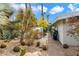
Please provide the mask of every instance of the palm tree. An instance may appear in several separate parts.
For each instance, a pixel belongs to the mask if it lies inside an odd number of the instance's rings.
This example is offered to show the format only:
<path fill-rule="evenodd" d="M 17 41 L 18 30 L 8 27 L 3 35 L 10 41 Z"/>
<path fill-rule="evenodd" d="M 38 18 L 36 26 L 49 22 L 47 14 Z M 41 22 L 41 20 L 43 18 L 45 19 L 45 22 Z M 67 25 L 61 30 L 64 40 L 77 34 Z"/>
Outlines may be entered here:
<path fill-rule="evenodd" d="M 41 4 L 41 16 L 44 16 L 43 9 L 43 4 Z"/>

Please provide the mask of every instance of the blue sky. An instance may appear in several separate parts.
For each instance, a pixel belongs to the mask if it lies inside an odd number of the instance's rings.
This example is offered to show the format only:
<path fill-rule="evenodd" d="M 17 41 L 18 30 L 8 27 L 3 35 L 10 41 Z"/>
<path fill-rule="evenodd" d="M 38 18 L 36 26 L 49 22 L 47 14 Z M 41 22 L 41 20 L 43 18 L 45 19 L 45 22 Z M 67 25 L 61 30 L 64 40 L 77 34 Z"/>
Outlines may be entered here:
<path fill-rule="evenodd" d="M 61 15 L 64 14 L 68 13 L 73 12 L 79 11 L 79 4 L 77 3 L 43 3 L 43 9 L 46 14 L 45 17 L 46 19 L 46 15 L 50 14 L 48 15 L 50 15 L 49 18 L 49 22 L 53 23 L 56 19 L 56 17 Z M 41 15 L 41 4 L 39 3 L 33 3 L 31 4 L 33 12 L 36 16 L 38 20 L 40 19 Z M 13 8 L 17 10 L 17 12 L 19 8 L 25 8 L 25 4 L 21 3 L 16 3 L 18 4 L 12 4 Z"/>

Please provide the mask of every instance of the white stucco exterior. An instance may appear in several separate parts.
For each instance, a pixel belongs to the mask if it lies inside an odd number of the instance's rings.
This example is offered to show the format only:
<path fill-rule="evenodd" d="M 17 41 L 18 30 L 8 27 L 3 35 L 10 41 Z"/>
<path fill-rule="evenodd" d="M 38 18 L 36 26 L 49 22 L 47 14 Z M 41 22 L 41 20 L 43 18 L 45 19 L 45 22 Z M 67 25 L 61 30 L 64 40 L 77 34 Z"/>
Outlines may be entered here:
<path fill-rule="evenodd" d="M 71 46 L 79 46 L 79 35 L 78 36 L 74 36 L 74 33 L 72 37 L 70 34 L 72 34 L 68 32 L 69 31 L 72 32 L 72 29 L 75 28 L 76 26 L 74 26 L 74 25 L 76 25 L 79 26 L 79 12 L 68 13 L 68 14 L 62 15 L 56 18 L 56 21 L 53 23 L 57 28 L 58 29 L 58 34 L 59 34 L 59 40 L 62 44 L 66 44 Z M 72 27 L 71 25 L 69 25 L 70 24 L 70 21 L 72 22 L 71 20 L 73 20 L 74 23 L 74 25 L 73 25 L 74 27 Z M 79 28 L 77 27 L 77 30 L 79 31 Z M 78 32 L 75 33 L 79 34 Z M 76 38 L 73 38 L 76 37 Z M 74 20 L 76 20 L 74 21 Z M 75 22 L 75 21 L 77 21 Z"/>
<path fill-rule="evenodd" d="M 77 39 L 73 39 L 75 38 L 70 36 L 71 35 L 67 35 L 67 30 L 68 32 L 69 28 L 73 28 L 67 24 L 64 24 L 64 29 L 63 27 L 64 31 L 63 33 L 65 34 L 63 35 L 65 39 L 63 39 L 63 42 L 69 45 L 76 46 L 78 46 L 79 45 L 79 41 Z"/>
<path fill-rule="evenodd" d="M 67 31 L 71 28 L 73 28 L 67 24 L 65 24 L 62 22 L 60 22 L 60 24 L 59 22 L 57 26 L 59 35 L 59 40 L 62 44 L 66 44 L 70 46 L 79 46 L 79 41 L 76 39 L 75 39 L 69 35 L 67 35 Z"/>
<path fill-rule="evenodd" d="M 57 26 L 58 31 L 59 39 L 62 44 L 64 44 L 63 41 L 63 31 L 64 33 L 63 28 L 63 23 L 61 22 L 60 21 L 59 26 Z"/>

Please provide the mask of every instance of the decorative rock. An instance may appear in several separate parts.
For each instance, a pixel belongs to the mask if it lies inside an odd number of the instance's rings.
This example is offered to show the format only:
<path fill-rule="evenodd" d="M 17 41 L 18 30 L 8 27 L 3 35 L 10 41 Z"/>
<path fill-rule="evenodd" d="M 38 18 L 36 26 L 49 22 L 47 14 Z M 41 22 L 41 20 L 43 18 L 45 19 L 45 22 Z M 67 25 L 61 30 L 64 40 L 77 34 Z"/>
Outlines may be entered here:
<path fill-rule="evenodd" d="M 43 47 L 43 45 L 48 45 L 48 39 L 47 38 L 49 37 L 44 37 L 40 39 L 39 38 L 40 46 L 41 47 Z"/>
<path fill-rule="evenodd" d="M 42 56 L 42 53 L 38 51 L 32 53 L 30 52 L 26 53 L 25 56 Z"/>

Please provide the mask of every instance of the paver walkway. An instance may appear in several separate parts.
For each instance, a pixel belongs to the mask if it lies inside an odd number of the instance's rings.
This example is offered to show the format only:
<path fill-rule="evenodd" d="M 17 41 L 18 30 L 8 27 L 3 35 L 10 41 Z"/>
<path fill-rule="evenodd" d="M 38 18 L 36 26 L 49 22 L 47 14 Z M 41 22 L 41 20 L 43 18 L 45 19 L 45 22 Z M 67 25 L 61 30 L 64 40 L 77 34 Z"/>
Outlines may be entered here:
<path fill-rule="evenodd" d="M 62 48 L 61 50 L 62 47 L 59 41 L 57 41 L 53 40 L 50 34 L 49 33 L 48 42 L 48 55 L 51 56 L 63 56 L 64 55 L 63 50 Z"/>
<path fill-rule="evenodd" d="M 59 41 L 53 40 L 50 34 L 49 33 L 48 40 L 48 55 L 51 56 L 75 56 L 79 55 L 79 47 L 75 46 L 76 47 L 71 46 L 70 45 L 68 49 L 64 49 L 62 46 L 62 45 Z"/>

